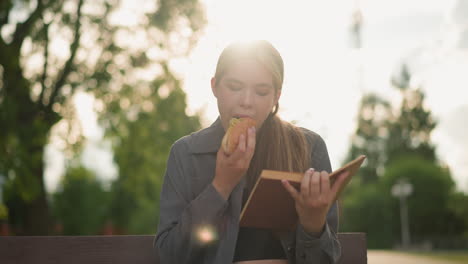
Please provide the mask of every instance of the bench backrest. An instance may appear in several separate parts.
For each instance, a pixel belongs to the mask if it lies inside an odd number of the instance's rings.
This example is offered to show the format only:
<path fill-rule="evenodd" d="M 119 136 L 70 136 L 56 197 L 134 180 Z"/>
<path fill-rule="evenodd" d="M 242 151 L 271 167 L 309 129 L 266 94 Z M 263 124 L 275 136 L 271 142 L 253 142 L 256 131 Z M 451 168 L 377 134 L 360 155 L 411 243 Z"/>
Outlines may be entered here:
<path fill-rule="evenodd" d="M 0 263 L 9 264 L 40 264 L 44 263 L 51 264 L 57 263 L 84 264 L 104 263 L 115 264 L 125 263 L 140 264 L 153 264 L 158 263 L 156 254 L 152 247 L 154 236 L 142 235 L 140 236 L 6 236 L 0 237 Z M 342 246 L 342 257 L 339 264 L 363 264 L 367 263 L 367 254 L 366 237 L 364 233 L 341 233 L 338 235 Z"/>

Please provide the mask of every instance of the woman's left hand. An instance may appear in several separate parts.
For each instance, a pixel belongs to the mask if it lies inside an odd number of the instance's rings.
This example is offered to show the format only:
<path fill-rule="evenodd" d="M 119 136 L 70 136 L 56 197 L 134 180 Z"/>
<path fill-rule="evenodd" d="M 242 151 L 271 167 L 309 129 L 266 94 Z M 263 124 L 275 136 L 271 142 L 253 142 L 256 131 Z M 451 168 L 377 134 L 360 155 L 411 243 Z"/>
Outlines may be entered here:
<path fill-rule="evenodd" d="M 299 217 L 299 221 L 306 232 L 320 234 L 322 231 L 326 222 L 326 217 L 329 210 L 336 198 L 338 190 L 338 188 L 347 175 L 342 174 L 335 177 L 338 177 L 333 186 L 330 186 L 329 174 L 325 171 L 319 172 L 309 168 L 305 173 L 300 186 L 300 190 L 296 190 L 287 180 L 283 180 L 282 182 L 287 191 L 288 191 L 295 201 L 295 206 Z"/>

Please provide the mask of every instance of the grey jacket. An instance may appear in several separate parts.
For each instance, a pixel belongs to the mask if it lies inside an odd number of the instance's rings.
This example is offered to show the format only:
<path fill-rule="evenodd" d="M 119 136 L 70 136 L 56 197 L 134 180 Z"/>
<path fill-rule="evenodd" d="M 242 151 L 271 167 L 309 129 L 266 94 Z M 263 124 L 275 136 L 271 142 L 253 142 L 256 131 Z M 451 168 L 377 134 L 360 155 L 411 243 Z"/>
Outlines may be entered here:
<path fill-rule="evenodd" d="M 215 174 L 216 157 L 224 132 L 219 117 L 211 126 L 178 140 L 172 147 L 169 156 L 160 199 L 160 215 L 158 229 L 154 244 L 162 264 L 201 263 L 205 264 L 232 263 L 239 227 L 239 222 L 245 179 L 240 182 L 233 191 L 227 201 L 218 193 L 211 183 Z M 296 231 L 285 234 L 281 237 L 281 242 L 290 263 L 336 263 L 341 253 L 341 248 L 337 237 L 338 215 L 336 202 L 331 208 L 327 216 L 327 222 L 321 235 L 316 237 L 306 233 L 299 224 Z M 312 167 L 319 171 L 324 170 L 330 172 L 331 167 L 325 143 L 321 137 L 314 132 L 304 129 L 308 141 L 312 148 Z M 201 233 L 206 227 L 211 228 L 213 237 L 203 240 Z"/>

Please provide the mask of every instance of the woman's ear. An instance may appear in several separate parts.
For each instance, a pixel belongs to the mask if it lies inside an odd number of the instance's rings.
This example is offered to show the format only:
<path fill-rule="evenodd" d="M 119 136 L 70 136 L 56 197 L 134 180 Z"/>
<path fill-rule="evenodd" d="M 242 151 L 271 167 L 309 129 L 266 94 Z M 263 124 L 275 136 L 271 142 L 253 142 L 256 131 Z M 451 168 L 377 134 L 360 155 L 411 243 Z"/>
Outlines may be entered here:
<path fill-rule="evenodd" d="M 211 87 L 213 95 L 217 98 L 216 82 L 216 78 L 214 77 L 212 77 L 211 80 Z"/>
<path fill-rule="evenodd" d="M 278 90 L 275 97 L 274 104 L 275 106 L 277 104 L 280 98 L 281 94 L 281 89 L 278 89 Z"/>

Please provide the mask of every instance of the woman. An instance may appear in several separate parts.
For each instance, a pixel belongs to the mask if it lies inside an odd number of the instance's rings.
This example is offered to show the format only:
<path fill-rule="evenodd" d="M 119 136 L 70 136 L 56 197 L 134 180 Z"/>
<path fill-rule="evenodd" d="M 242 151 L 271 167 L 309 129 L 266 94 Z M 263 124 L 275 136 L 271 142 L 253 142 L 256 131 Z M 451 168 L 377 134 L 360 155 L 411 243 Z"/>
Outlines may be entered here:
<path fill-rule="evenodd" d="M 328 177 L 331 168 L 325 143 L 319 135 L 281 120 L 277 116 L 283 81 L 283 61 L 277 50 L 267 41 L 256 41 L 248 44 L 235 43 L 228 46 L 220 55 L 215 74 L 211 81 L 212 91 L 217 100 L 220 117 L 209 127 L 180 139 L 171 148 L 160 201 L 160 219 L 155 244 L 162 263 L 247 263 L 251 264 L 282 263 L 336 263 L 342 250 L 336 236 L 338 224 L 337 206 L 334 202 L 335 191 L 330 185 Z M 300 189 L 296 190 L 288 182 L 283 181 L 284 186 L 294 199 L 299 219 L 295 232 L 282 233 L 256 228 L 239 228 L 239 218 L 242 207 L 262 168 L 286 171 L 306 171 Z M 256 121 L 256 126 L 249 129 L 246 136 L 241 135 L 237 149 L 229 156 L 219 146 L 232 117 L 250 117 Z"/>

